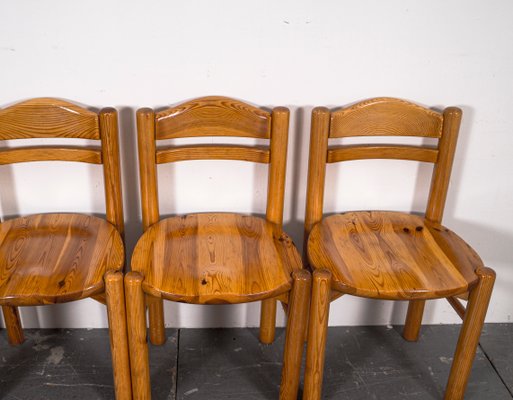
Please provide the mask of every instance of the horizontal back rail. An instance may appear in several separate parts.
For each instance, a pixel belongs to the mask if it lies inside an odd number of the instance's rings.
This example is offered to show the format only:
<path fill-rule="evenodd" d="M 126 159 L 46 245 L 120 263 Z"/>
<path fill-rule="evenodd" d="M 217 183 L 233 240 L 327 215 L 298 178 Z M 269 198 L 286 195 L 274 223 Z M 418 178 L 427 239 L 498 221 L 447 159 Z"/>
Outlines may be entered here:
<path fill-rule="evenodd" d="M 440 138 L 442 133 L 442 126 L 443 118 L 441 114 L 409 102 L 392 98 L 374 98 L 334 112 L 331 115 L 330 138 L 358 136 L 411 136 Z"/>
<path fill-rule="evenodd" d="M 96 164 L 102 164 L 102 158 L 101 151 L 95 149 L 79 147 L 59 147 L 41 146 L 39 147 L 29 147 L 0 150 L 0 165 L 1 165 L 25 162 L 44 161 L 65 161 L 82 162 Z"/>
<path fill-rule="evenodd" d="M 266 139 L 270 138 L 271 123 L 271 114 L 260 109 L 235 100 L 223 97 L 212 96 L 196 99 L 156 113 L 156 140 L 186 137 L 209 136 L 228 136 L 249 137 Z"/>
<path fill-rule="evenodd" d="M 156 162 L 159 164 L 180 161 L 212 159 L 217 160 L 236 160 L 263 163 L 270 163 L 270 152 L 267 147 L 262 147 L 214 145 L 190 145 L 188 146 L 177 146 L 161 148 L 156 151 Z"/>
<path fill-rule="evenodd" d="M 434 148 L 416 146 L 398 145 L 394 146 L 386 145 L 348 145 L 344 146 L 329 148 L 327 154 L 327 162 L 332 163 L 344 161 L 372 159 L 396 159 L 417 161 L 424 162 L 436 163 L 438 156 L 438 150 Z"/>
<path fill-rule="evenodd" d="M 0 140 L 35 138 L 75 138 L 92 139 L 96 140 L 100 139 L 99 123 L 97 114 L 93 112 L 68 102 L 62 100 L 50 98 L 38 98 L 22 102 L 0 110 Z"/>

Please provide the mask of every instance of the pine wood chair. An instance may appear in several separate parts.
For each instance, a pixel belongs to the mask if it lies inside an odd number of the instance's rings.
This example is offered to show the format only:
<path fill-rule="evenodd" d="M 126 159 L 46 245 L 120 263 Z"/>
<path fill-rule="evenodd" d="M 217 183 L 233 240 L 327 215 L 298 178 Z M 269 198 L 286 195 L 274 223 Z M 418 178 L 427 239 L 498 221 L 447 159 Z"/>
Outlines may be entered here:
<path fill-rule="evenodd" d="M 376 299 L 407 300 L 409 304 L 403 335 L 406 340 L 417 341 L 426 299 L 446 298 L 463 320 L 463 324 L 445 394 L 445 399 L 462 399 L 465 390 L 495 279 L 494 270 L 485 267 L 476 252 L 454 233 L 441 224 L 462 112 L 459 108 L 449 107 L 440 113 L 400 100 L 389 98 L 375 98 L 331 113 L 327 108 L 313 109 L 312 118 L 305 232 L 309 264 L 313 270 L 312 290 L 305 379 L 305 399 L 319 399 L 321 395 L 329 303 L 344 294 Z M 362 159 L 401 159 L 433 163 L 434 167 L 427 209 L 423 216 L 406 213 L 371 211 L 350 212 L 323 217 L 323 202 L 326 163 Z M 438 138 L 437 147 L 396 145 L 347 145 L 328 147 L 328 139 L 352 136 L 412 136 Z M 469 294 L 466 310 L 457 297 L 465 298 Z"/>
<path fill-rule="evenodd" d="M 32 306 L 62 303 L 91 297 L 107 305 L 109 323 L 116 399 L 131 399 L 131 389 L 125 315 L 123 279 L 124 251 L 122 236 L 124 227 L 120 181 L 117 112 L 111 108 L 105 108 L 98 114 L 62 100 L 47 98 L 40 98 L 26 101 L 0 110 L 0 140 L 61 138 L 90 139 L 100 141 L 101 147 L 63 146 L 38 145 L 4 149 L 0 151 L 0 165 L 26 162 L 55 160 L 103 164 L 106 205 L 106 220 L 84 214 L 60 213 L 29 215 L 7 220 L 0 224 L 0 300 L 10 343 L 16 345 L 25 341 L 17 306 Z"/>
<path fill-rule="evenodd" d="M 150 339 L 155 345 L 165 341 L 162 300 L 199 304 L 263 302 L 260 340 L 265 343 L 271 343 L 274 337 L 277 298 L 288 305 L 288 318 L 280 394 L 281 399 L 296 399 L 310 293 L 310 273 L 302 268 L 301 259 L 291 239 L 282 229 L 289 110 L 282 107 L 275 108 L 270 113 L 235 100 L 221 97 L 206 97 L 187 102 L 157 113 L 147 108 L 137 111 L 138 140 L 144 234 L 137 244 L 133 254 L 130 273 L 125 278 L 131 368 L 134 399 L 147 399 L 151 397 L 146 332 L 145 305 L 149 306 Z M 270 164 L 266 218 L 230 213 L 205 213 L 176 216 L 160 220 L 157 191 L 156 164 L 200 159 L 238 160 Z M 156 148 L 156 143 L 160 140 L 193 136 L 231 136 L 270 139 L 270 146 L 187 145 Z"/>

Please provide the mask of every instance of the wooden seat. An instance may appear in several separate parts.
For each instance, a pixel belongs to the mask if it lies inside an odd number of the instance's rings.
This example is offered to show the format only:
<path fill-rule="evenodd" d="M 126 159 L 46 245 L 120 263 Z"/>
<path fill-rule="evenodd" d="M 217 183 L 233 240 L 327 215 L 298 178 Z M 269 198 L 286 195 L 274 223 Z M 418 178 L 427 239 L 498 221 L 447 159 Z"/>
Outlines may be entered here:
<path fill-rule="evenodd" d="M 452 106 L 440 113 L 402 100 L 390 98 L 375 98 L 332 112 L 322 106 L 313 110 L 312 116 L 306 214 L 305 219 L 305 244 L 310 267 L 314 270 L 309 324 L 304 399 L 316 400 L 321 398 L 324 357 L 330 301 L 347 294 L 376 299 L 410 300 L 403 335 L 406 340 L 414 341 L 418 338 L 425 303 L 427 299 L 446 298 L 463 320 L 463 324 L 445 394 L 446 400 L 462 399 L 468 379 L 495 279 L 494 271 L 485 267 L 476 252 L 458 236 L 441 224 L 461 118 L 461 110 Z M 326 164 L 366 159 L 397 159 L 433 163 L 434 167 L 427 207 L 424 216 L 398 212 L 368 211 L 350 212 L 323 217 L 323 204 Z M 437 146 L 422 145 L 374 144 L 344 144 L 330 147 L 328 140 L 359 136 L 393 136 L 397 138 L 409 136 L 437 139 Z M 469 298 L 466 307 L 457 298 Z"/>
<path fill-rule="evenodd" d="M 254 301 L 276 296 L 290 291 L 292 282 L 292 272 L 301 268 L 301 260 L 292 240 L 276 226 L 263 219 L 246 215 L 223 213 L 204 213 L 167 218 L 151 226 L 140 239 L 133 254 L 132 270 L 140 272 L 145 277 L 143 288 L 147 293 L 170 300 L 198 304 L 239 303 Z"/>
<path fill-rule="evenodd" d="M 8 304 L 14 301 L 19 305 L 35 305 L 59 303 L 86 298 L 104 291 L 104 276 L 107 270 L 117 271 L 123 269 L 124 251 L 121 236 L 114 226 L 102 219 L 80 214 L 39 214 L 8 220 L 0 225 L 0 304 Z"/>
<path fill-rule="evenodd" d="M 0 165 L 24 162 L 60 161 L 89 163 L 103 165 L 106 211 L 106 219 L 80 214 L 40 214 L 24 216 L 4 221 L 0 224 L 0 299 L 10 344 L 21 344 L 24 340 L 18 306 L 42 305 L 67 302 L 91 297 L 107 305 L 116 399 L 132 399 L 130 378 L 123 279 L 124 251 L 122 238 L 124 227 L 120 177 L 117 114 L 113 108 L 106 108 L 97 113 L 63 100 L 48 98 L 39 98 L 22 102 L 0 110 L 0 140 L 39 139 L 37 146 L 7 148 L 0 150 Z M 91 146 L 79 146 L 52 145 L 42 141 L 49 138 L 69 139 L 87 139 Z"/>
<path fill-rule="evenodd" d="M 280 392 L 280 399 L 297 399 L 301 361 L 303 351 L 311 280 L 309 272 L 301 268 L 301 260 L 291 239 L 282 231 L 289 111 L 281 107 L 273 109 L 271 113 L 235 100 L 223 97 L 206 97 L 186 102 L 157 113 L 150 109 L 142 109 L 137 112 L 139 160 L 144 233 L 137 245 L 132 258 L 132 271 L 125 277 L 131 369 L 134 399 L 149 399 L 151 395 L 149 373 L 148 350 L 146 342 L 146 304 L 149 309 L 149 334 L 152 344 L 162 344 L 165 340 L 162 299 L 198 304 L 241 303 L 262 300 L 260 338 L 263 343 L 274 341 L 277 298 L 284 303 L 288 316 Z M 157 190 L 157 164 L 201 159 L 222 160 L 236 160 L 269 164 L 267 208 L 265 218 L 229 213 L 209 213 L 175 216 L 160 220 Z M 199 144 L 156 147 L 159 140 L 204 136 L 231 136 L 257 138 L 270 144 L 256 146 Z"/>
<path fill-rule="evenodd" d="M 465 293 L 477 283 L 476 268 L 483 267 L 481 259 L 462 239 L 446 228 L 441 226 L 437 227 L 417 215 L 395 212 L 352 212 L 334 215 L 325 218 L 312 229 L 308 243 L 309 263 L 316 268 L 325 268 L 331 271 L 333 288 L 344 293 L 363 297 L 395 300 L 432 299 Z M 457 253 L 451 252 L 445 253 L 443 249 L 457 249 Z"/>

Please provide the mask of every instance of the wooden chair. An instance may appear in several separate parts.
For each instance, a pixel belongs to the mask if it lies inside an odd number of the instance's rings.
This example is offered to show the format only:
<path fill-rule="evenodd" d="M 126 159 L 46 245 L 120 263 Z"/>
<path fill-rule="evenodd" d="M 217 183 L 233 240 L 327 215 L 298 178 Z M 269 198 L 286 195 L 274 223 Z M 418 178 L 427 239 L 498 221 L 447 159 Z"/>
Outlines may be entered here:
<path fill-rule="evenodd" d="M 407 300 L 409 304 L 403 335 L 406 340 L 417 341 L 425 302 L 430 299 L 446 298 L 463 320 L 462 327 L 445 395 L 445 399 L 459 399 L 463 397 L 495 279 L 494 270 L 485 267 L 476 252 L 454 233 L 441 224 L 462 111 L 455 107 L 446 108 L 441 114 L 404 101 L 390 98 L 375 98 L 332 113 L 326 108 L 313 109 L 312 118 L 305 232 L 308 258 L 313 274 L 304 399 L 320 399 L 327 328 L 330 301 L 344 294 L 376 299 Z M 323 199 L 326 163 L 362 159 L 401 159 L 433 163 L 434 167 L 427 209 L 423 216 L 406 213 L 371 211 L 350 212 L 323 217 Z M 418 136 L 438 139 L 437 147 L 400 145 L 345 145 L 328 148 L 328 139 L 351 136 Z M 466 310 L 457 297 L 465 297 L 469 292 Z"/>
<path fill-rule="evenodd" d="M 276 299 L 288 304 L 289 315 L 287 327 L 280 395 L 281 399 L 296 399 L 310 293 L 310 274 L 302 268 L 301 260 L 292 241 L 282 229 L 289 110 L 282 107 L 275 108 L 270 113 L 235 100 L 221 97 L 207 97 L 190 101 L 157 113 L 147 108 L 137 111 L 138 140 L 144 233 L 134 250 L 131 266 L 132 271 L 125 277 L 131 369 L 134 399 L 150 399 L 148 353 L 146 338 L 145 303 L 149 305 L 150 317 L 150 339 L 155 345 L 165 341 L 162 299 L 195 304 L 244 303 L 262 300 L 261 341 L 269 344 L 274 338 Z M 266 219 L 246 215 L 227 213 L 213 213 L 191 214 L 160 219 L 157 191 L 156 164 L 200 159 L 239 160 L 269 164 L 268 197 Z M 270 139 L 270 146 L 191 145 L 156 148 L 156 140 L 192 137 L 232 136 Z"/>
<path fill-rule="evenodd" d="M 63 146 L 40 146 L 8 148 L 0 151 L 0 165 L 24 162 L 57 160 L 103 164 L 106 205 L 106 220 L 84 214 L 41 214 L 24 216 L 2 222 L 0 226 L 0 302 L 4 316 L 10 344 L 21 344 L 24 339 L 17 307 L 55 304 L 92 297 L 107 305 L 111 343 L 116 399 L 131 399 L 131 390 L 125 315 L 123 277 L 124 251 L 122 236 L 124 228 L 120 181 L 117 112 L 111 108 L 104 109 L 98 114 L 64 101 L 48 98 L 40 98 L 26 101 L 0 110 L 0 140 L 39 138 L 71 138 L 100 140 L 101 147 Z"/>

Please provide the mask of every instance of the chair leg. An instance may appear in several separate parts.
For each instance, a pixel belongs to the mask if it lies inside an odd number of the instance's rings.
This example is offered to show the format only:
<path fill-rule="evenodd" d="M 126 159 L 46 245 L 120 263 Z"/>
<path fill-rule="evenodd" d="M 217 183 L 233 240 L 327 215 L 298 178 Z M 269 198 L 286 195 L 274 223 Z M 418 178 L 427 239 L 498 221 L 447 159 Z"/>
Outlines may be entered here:
<path fill-rule="evenodd" d="M 259 337 L 261 342 L 265 344 L 270 344 L 274 341 L 275 335 L 276 314 L 277 310 L 277 301 L 274 297 L 270 299 L 266 299 L 261 302 L 260 334 Z"/>
<path fill-rule="evenodd" d="M 132 396 L 129 358 L 126 319 L 125 300 L 123 282 L 123 273 L 114 271 L 108 271 L 105 276 L 105 286 L 110 338 L 115 389 L 116 400 L 131 400 Z"/>
<path fill-rule="evenodd" d="M 143 278 L 138 272 L 128 272 L 125 277 L 126 304 L 127 310 L 127 324 L 130 360 L 132 387 L 133 396 L 134 400 L 146 400 L 151 399 L 149 365 L 147 339 L 146 317 L 144 295 L 142 288 L 142 282 Z"/>
<path fill-rule="evenodd" d="M 303 400 L 319 400 L 321 397 L 326 344 L 331 288 L 331 273 L 327 270 L 316 270 L 313 272 L 312 289 L 308 335 L 305 377 L 305 384 L 303 396 Z"/>
<path fill-rule="evenodd" d="M 25 339 L 24 337 L 19 311 L 17 307 L 11 306 L 2 306 L 3 313 L 6 327 L 7 331 L 8 340 L 11 345 L 19 345 L 23 343 Z"/>
<path fill-rule="evenodd" d="M 153 345 L 161 345 L 165 343 L 166 339 L 165 332 L 164 318 L 164 314 L 163 299 L 154 299 L 149 306 L 149 318 L 150 336 L 150 340 Z"/>
<path fill-rule="evenodd" d="M 304 333 L 307 322 L 308 315 L 307 313 L 310 302 L 311 282 L 311 275 L 309 271 L 302 269 L 293 272 L 293 284 L 289 299 L 289 310 L 287 322 L 285 345 L 283 359 L 283 364 L 280 391 L 280 400 L 297 400 L 297 395 L 299 386 L 301 362 L 304 348 Z"/>
<path fill-rule="evenodd" d="M 445 394 L 445 400 L 456 400 L 463 399 L 464 395 L 482 328 L 490 299 L 495 279 L 495 272 L 489 268 L 483 268 L 475 271 L 479 278 L 478 284 L 470 293 L 470 294 L 461 330 L 456 349 L 452 366 Z"/>
<path fill-rule="evenodd" d="M 403 338 L 408 341 L 417 341 L 419 336 L 422 320 L 425 304 L 425 300 L 410 300 L 409 304 L 405 324 L 403 331 Z"/>

